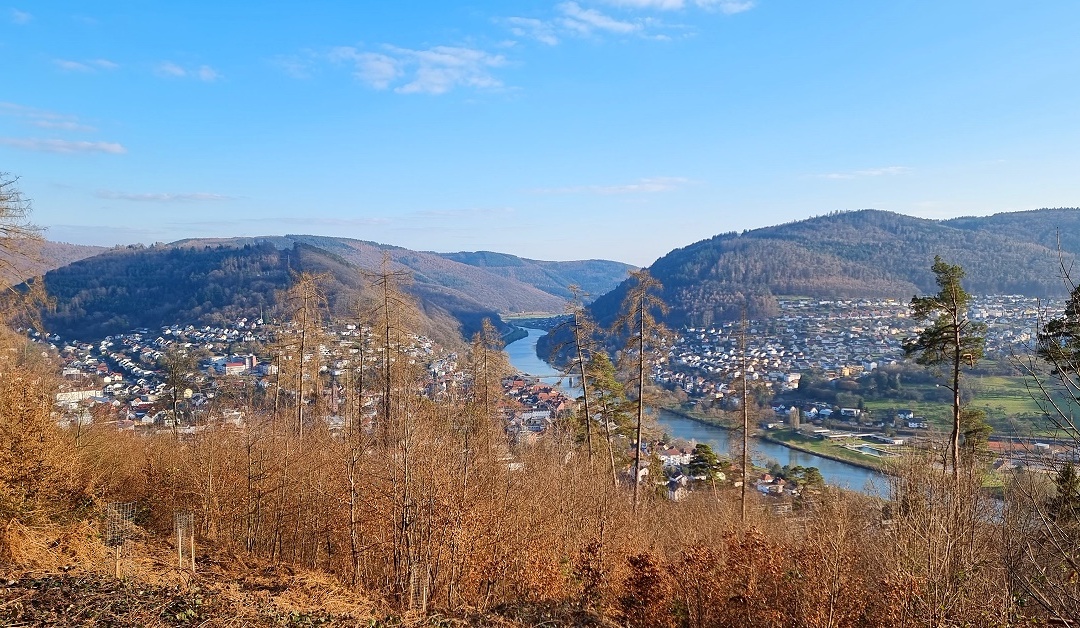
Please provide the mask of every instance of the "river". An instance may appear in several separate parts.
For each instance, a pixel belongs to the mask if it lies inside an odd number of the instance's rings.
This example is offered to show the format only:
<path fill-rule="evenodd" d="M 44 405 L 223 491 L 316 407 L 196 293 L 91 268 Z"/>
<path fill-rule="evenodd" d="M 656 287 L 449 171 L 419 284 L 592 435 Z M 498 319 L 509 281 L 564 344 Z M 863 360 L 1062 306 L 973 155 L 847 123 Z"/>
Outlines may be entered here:
<path fill-rule="evenodd" d="M 887 490 L 885 477 L 881 474 L 870 470 L 799 451 L 774 443 L 753 439 L 751 443 L 752 458 L 758 465 L 767 466 L 774 462 L 784 465 L 816 466 L 827 483 L 874 495 L 883 496 Z M 656 421 L 664 432 L 675 438 L 707 444 L 718 453 L 732 452 L 731 431 L 664 411 L 660 411 Z M 505 349 L 514 368 L 523 373 L 536 376 L 546 376 L 541 379 L 550 384 L 557 384 L 560 380 L 555 369 L 536 356 L 536 342 L 546 332 L 528 328 L 529 336 L 507 345 Z M 580 390 L 569 389 L 570 394 L 580 394 Z"/>

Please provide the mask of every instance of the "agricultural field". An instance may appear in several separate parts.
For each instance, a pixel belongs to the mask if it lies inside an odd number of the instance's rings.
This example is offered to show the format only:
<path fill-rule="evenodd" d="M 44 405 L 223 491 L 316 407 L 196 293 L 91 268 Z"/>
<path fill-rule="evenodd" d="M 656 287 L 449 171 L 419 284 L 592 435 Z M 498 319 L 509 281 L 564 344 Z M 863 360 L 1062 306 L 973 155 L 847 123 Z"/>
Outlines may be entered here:
<path fill-rule="evenodd" d="M 963 387 L 971 396 L 967 406 L 985 411 L 988 423 L 993 427 L 996 434 L 1026 436 L 1051 435 L 1050 426 L 1043 420 L 1045 400 L 1040 403 L 1040 393 L 1030 378 L 1018 376 L 981 376 L 968 378 Z M 923 417 L 933 427 L 944 430 L 950 428 L 951 416 L 951 405 L 947 402 L 922 401 L 918 402 L 890 399 L 866 400 L 865 407 L 881 420 L 891 418 L 897 410 L 905 409 L 912 410 L 916 416 Z M 1055 402 L 1067 413 L 1080 414 L 1080 403 L 1055 394 Z M 920 386 L 927 392 L 931 392 L 932 386 Z"/>

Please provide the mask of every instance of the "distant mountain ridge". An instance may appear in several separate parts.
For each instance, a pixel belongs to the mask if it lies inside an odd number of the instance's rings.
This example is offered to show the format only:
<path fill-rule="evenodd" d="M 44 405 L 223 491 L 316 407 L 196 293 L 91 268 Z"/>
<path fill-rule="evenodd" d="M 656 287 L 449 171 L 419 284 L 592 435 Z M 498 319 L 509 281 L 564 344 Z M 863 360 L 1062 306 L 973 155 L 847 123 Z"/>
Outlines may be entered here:
<path fill-rule="evenodd" d="M 566 302 L 553 285 L 553 281 L 583 282 L 610 290 L 625 276 L 629 265 L 604 261 L 568 262 L 540 262 L 505 256 L 506 264 L 520 259 L 522 268 L 552 268 L 540 288 L 510 273 L 457 261 L 448 256 L 359 240 L 321 236 L 287 235 L 217 239 L 185 239 L 166 245 L 117 247 L 51 271 L 45 277 L 45 287 L 57 301 L 56 311 L 45 314 L 46 328 L 67 337 L 90 340 L 140 327 L 153 327 L 175 323 L 207 323 L 245 316 L 250 318 L 273 312 L 280 292 L 292 284 L 294 272 L 305 271 L 327 274 L 330 306 L 340 317 L 348 314 L 352 304 L 387 256 L 392 270 L 407 270 L 412 279 L 407 289 L 415 296 L 425 316 L 423 333 L 449 344 L 472 335 L 485 317 L 503 327 L 500 314 L 519 312 L 560 312 Z"/>
<path fill-rule="evenodd" d="M 819 298 L 892 297 L 902 299 L 937 290 L 930 270 L 935 254 L 966 269 L 966 289 L 977 294 L 1063 295 L 1064 291 L 1059 270 L 1058 242 L 1063 262 L 1071 265 L 1080 253 L 1080 209 L 1064 208 L 997 214 L 985 217 L 967 217 L 937 221 L 878 210 L 846 211 L 751 231 L 724 233 L 670 252 L 651 265 L 650 273 L 664 285 L 664 298 L 673 308 L 667 319 L 671 325 L 705 325 L 738 318 L 745 307 L 750 317 L 774 315 L 777 295 Z M 596 299 L 590 308 L 601 323 L 610 323 L 618 311 L 627 287 L 625 283 Z"/>
<path fill-rule="evenodd" d="M 444 258 L 481 268 L 508 278 L 535 286 L 543 291 L 565 299 L 570 297 L 569 285 L 576 285 L 586 294 L 594 298 L 610 290 L 612 286 L 612 278 L 625 278 L 628 272 L 634 268 L 624 263 L 606 260 L 556 261 L 539 261 L 496 252 L 480 251 L 437 254 Z"/>
<path fill-rule="evenodd" d="M 10 270 L 8 274 L 0 278 L 0 284 L 5 280 L 12 280 L 12 283 L 18 283 L 74 262 L 107 251 L 105 247 L 46 241 L 29 243 L 21 248 L 23 255 L 0 251 L 0 266 Z"/>

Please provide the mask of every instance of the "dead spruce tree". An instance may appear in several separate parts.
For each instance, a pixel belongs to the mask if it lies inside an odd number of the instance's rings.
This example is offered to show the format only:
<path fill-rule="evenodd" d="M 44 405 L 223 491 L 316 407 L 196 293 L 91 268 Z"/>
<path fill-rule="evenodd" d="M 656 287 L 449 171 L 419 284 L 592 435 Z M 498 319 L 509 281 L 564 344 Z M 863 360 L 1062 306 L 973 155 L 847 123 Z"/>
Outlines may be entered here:
<path fill-rule="evenodd" d="M 628 379 L 628 383 L 636 392 L 635 406 L 636 416 L 634 443 L 635 449 L 632 480 L 633 486 L 633 504 L 636 511 L 639 500 L 639 488 L 641 468 L 642 430 L 646 408 L 646 388 L 651 378 L 653 368 L 662 357 L 661 351 L 668 345 L 669 331 L 657 317 L 667 313 L 668 308 L 659 295 L 663 287 L 646 269 L 631 272 L 630 284 L 622 304 L 622 313 L 615 322 L 612 332 L 624 338 L 619 362 Z"/>
<path fill-rule="evenodd" d="M 583 424 L 587 456 L 591 461 L 594 451 L 592 438 L 593 412 L 589 378 L 587 371 L 589 363 L 598 352 L 603 350 L 598 341 L 598 327 L 589 315 L 584 304 L 584 299 L 587 295 L 575 284 L 568 287 L 572 295 L 566 307 L 567 320 L 556 327 L 551 333 L 553 337 L 565 337 L 566 341 L 556 344 L 553 348 L 548 362 L 561 365 L 562 372 L 572 381 L 575 376 L 579 379 L 582 389 L 582 410 L 580 417 Z"/>

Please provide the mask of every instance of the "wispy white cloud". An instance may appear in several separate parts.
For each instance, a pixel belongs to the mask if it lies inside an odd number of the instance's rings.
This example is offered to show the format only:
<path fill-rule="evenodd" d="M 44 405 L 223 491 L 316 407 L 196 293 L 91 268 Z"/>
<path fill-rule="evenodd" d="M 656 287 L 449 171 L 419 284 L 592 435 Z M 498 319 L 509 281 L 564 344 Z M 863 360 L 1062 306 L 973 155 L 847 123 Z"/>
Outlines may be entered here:
<path fill-rule="evenodd" d="M 59 120 L 39 119 L 29 122 L 34 126 L 41 128 L 65 131 L 90 132 L 97 131 L 94 127 L 70 120 Z"/>
<path fill-rule="evenodd" d="M 686 28 L 678 25 L 666 24 L 657 17 L 634 15 L 645 11 L 650 13 L 682 10 L 693 7 L 708 11 L 716 11 L 729 15 L 744 12 L 754 7 L 757 0 L 600 0 L 622 14 L 618 17 L 584 6 L 577 0 L 566 0 L 555 5 L 553 15 L 546 19 L 519 17 L 502 18 L 498 21 L 508 28 L 514 36 L 538 41 L 550 45 L 558 44 L 566 35 L 588 36 L 611 35 L 630 35 L 657 40 L 671 40 L 670 36 L 661 31 Z"/>
<path fill-rule="evenodd" d="M 503 217 L 511 215 L 515 213 L 514 209 L 510 207 L 476 207 L 472 208 L 437 210 L 421 210 L 412 212 L 406 215 L 405 218 L 443 220 L 447 220 L 456 221 L 471 218 L 480 218 Z"/>
<path fill-rule="evenodd" d="M 54 64 L 61 69 L 65 71 L 91 73 L 100 70 L 115 70 L 120 66 L 116 63 L 105 59 L 97 59 L 82 61 L 77 61 L 62 59 L 54 59 Z"/>
<path fill-rule="evenodd" d="M 836 172 L 817 175 L 817 178 L 836 180 L 847 180 L 859 178 L 902 175 L 911 171 L 911 168 L 903 166 L 887 166 L 889 167 L 876 168 L 844 172 Z"/>
<path fill-rule="evenodd" d="M 81 123 L 76 116 L 47 111 L 7 102 L 0 102 L 0 115 L 7 115 L 22 119 L 27 124 L 40 128 L 68 131 L 90 132 L 95 131 L 94 127 Z"/>
<path fill-rule="evenodd" d="M 307 227 L 315 225 L 339 228 L 362 227 L 375 227 L 388 225 L 393 222 L 390 218 L 382 217 L 364 217 L 344 218 L 324 217 L 318 218 L 289 216 L 277 219 L 276 222 L 284 224 L 301 225 Z"/>
<path fill-rule="evenodd" d="M 203 65 L 199 67 L 195 73 L 199 80 L 207 82 L 211 82 L 221 78 L 221 75 L 211 67 L 207 65 Z"/>
<path fill-rule="evenodd" d="M 123 154 L 127 152 L 125 147 L 118 143 L 110 142 L 73 141 L 57 139 L 15 138 L 0 138 L 0 145 L 31 151 L 63 154 L 94 153 Z"/>
<path fill-rule="evenodd" d="M 177 64 L 170 62 L 161 62 L 155 69 L 156 73 L 161 76 L 178 77 L 183 77 L 187 76 L 187 71 Z"/>
<path fill-rule="evenodd" d="M 331 51 L 329 57 L 333 62 L 352 64 L 354 68 L 354 76 L 374 88 L 380 90 L 386 89 L 404 73 L 404 60 L 386 54 L 361 51 L 352 47 L 337 47 Z"/>
<path fill-rule="evenodd" d="M 189 193 L 131 193 L 103 190 L 96 193 L 97 198 L 112 200 L 120 200 L 136 202 L 173 203 L 212 202 L 234 200 L 236 197 L 221 194 L 201 192 Z"/>
<path fill-rule="evenodd" d="M 561 3 L 556 7 L 563 16 L 557 21 L 565 28 L 583 34 L 591 34 L 596 31 L 602 31 L 611 33 L 628 34 L 643 30 L 643 24 L 639 22 L 629 22 L 616 19 L 593 9 L 587 9 L 580 6 L 577 2 L 570 1 Z"/>
<path fill-rule="evenodd" d="M 177 221 L 164 225 L 173 233 L 194 230 L 212 234 L 231 233 L 237 235 L 254 232 L 258 233 L 278 229 L 284 226 L 287 230 L 298 226 L 306 229 L 305 233 L 311 233 L 311 229 L 317 227 L 333 228 L 332 235 L 342 235 L 341 230 L 359 227 L 377 227 L 386 225 L 392 222 L 389 218 L 377 217 L 358 217 L 348 218 L 305 216 L 266 216 L 257 218 L 241 218 L 233 219 Z"/>
<path fill-rule="evenodd" d="M 554 188 L 546 188 L 534 190 L 534 193 L 543 194 L 590 194 L 609 195 L 632 194 L 648 194 L 674 191 L 690 183 L 690 179 L 682 177 L 647 177 L 631 183 L 614 185 L 595 185 L 573 186 Z"/>
<path fill-rule="evenodd" d="M 505 57 L 474 48 L 446 46 L 439 46 L 423 50 L 417 50 L 392 46 L 384 46 L 381 52 L 364 51 L 353 47 L 336 47 L 329 53 L 328 58 L 334 62 L 352 65 L 355 77 L 375 89 L 382 90 L 392 88 L 396 92 L 404 94 L 420 93 L 433 94 L 444 94 L 458 87 L 470 87 L 476 89 L 493 89 L 502 87 L 502 82 L 493 76 L 492 70 L 506 64 Z"/>
<path fill-rule="evenodd" d="M 155 69 L 156 74 L 163 77 L 174 78 L 193 78 L 205 82 L 212 82 L 217 80 L 222 77 L 215 69 L 208 65 L 203 65 L 193 68 L 186 68 L 180 65 L 170 61 L 165 61 L 158 64 Z"/>
<path fill-rule="evenodd" d="M 684 0 L 605 0 L 606 4 L 624 8 L 641 9 L 671 10 L 682 9 L 685 5 Z"/>
<path fill-rule="evenodd" d="M 606 4 L 627 9 L 641 9 L 666 11 L 683 9 L 689 5 L 693 5 L 708 10 L 716 10 L 726 14 L 734 14 L 746 11 L 754 7 L 756 0 L 603 0 Z"/>
<path fill-rule="evenodd" d="M 28 24 L 33 18 L 32 14 L 13 8 L 10 11 L 10 19 L 12 23 L 20 25 Z"/>
<path fill-rule="evenodd" d="M 534 18 L 516 17 L 509 17 L 502 20 L 513 34 L 518 37 L 532 39 L 548 45 L 557 45 L 559 42 L 556 26 L 551 22 L 546 21 Z"/>
<path fill-rule="evenodd" d="M 732 15 L 744 12 L 754 8 L 756 4 L 755 0 L 695 0 L 696 5 L 705 9 L 716 10 L 728 15 Z"/>

